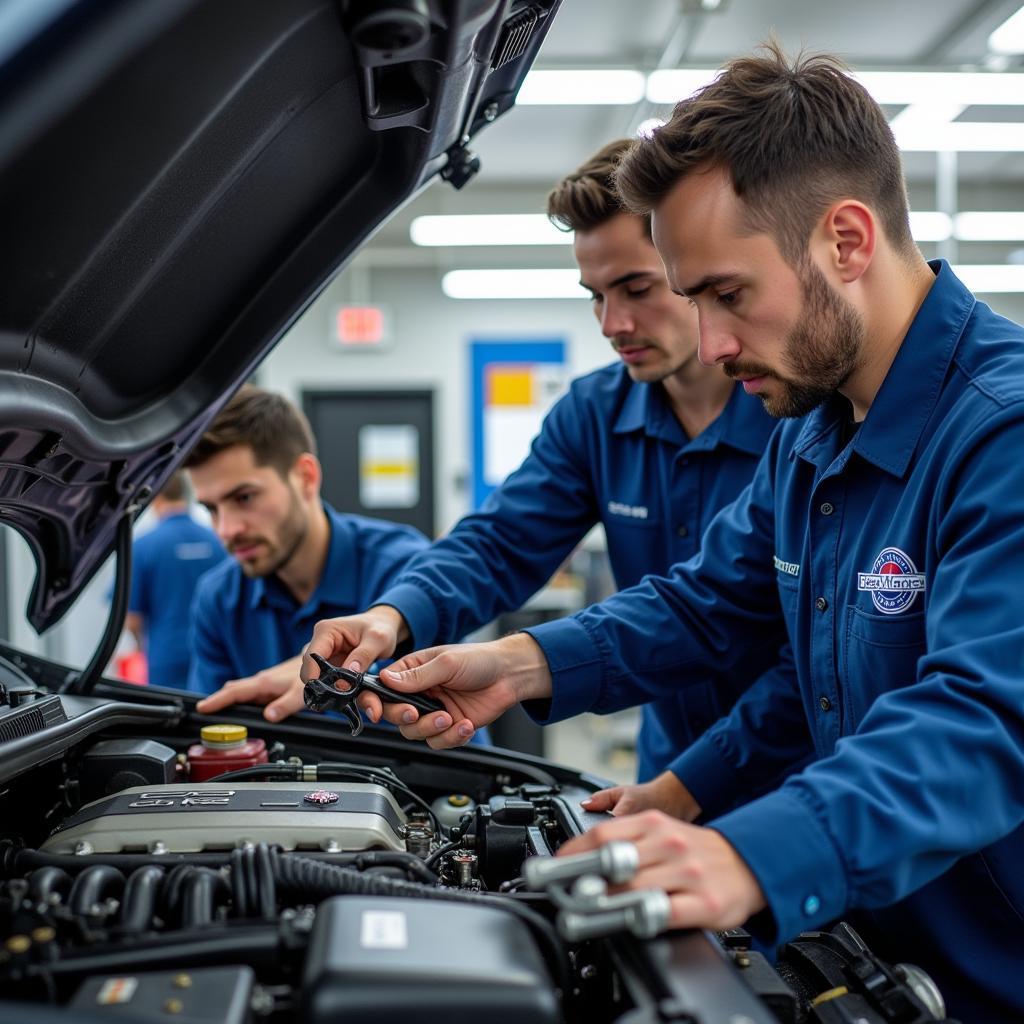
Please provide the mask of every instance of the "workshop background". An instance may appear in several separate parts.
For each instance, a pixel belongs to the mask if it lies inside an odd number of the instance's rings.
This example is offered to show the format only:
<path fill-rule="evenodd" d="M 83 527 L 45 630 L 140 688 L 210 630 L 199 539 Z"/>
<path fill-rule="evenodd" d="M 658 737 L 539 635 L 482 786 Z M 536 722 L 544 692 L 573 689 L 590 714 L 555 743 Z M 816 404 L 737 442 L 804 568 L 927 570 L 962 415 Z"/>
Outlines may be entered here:
<path fill-rule="evenodd" d="M 327 498 L 340 508 L 414 523 L 432 534 L 442 534 L 520 461 L 543 414 L 571 377 L 608 363 L 612 356 L 577 282 L 569 236 L 553 230 L 542 214 L 550 186 L 610 139 L 639 131 L 670 112 L 672 103 L 710 78 L 716 66 L 774 34 L 789 52 L 804 49 L 838 52 L 884 105 L 903 152 L 917 238 L 926 257 L 945 256 L 984 300 L 1009 317 L 1024 322 L 1024 87 L 1024 7 L 1016 0 L 680 0 L 566 0 L 514 110 L 477 140 L 481 171 L 460 193 L 440 179 L 396 214 L 296 323 L 257 373 L 258 384 L 285 393 L 309 412 L 320 439 Z M 25 624 L 23 613 L 34 573 L 30 551 L 19 536 L 0 527 L 0 632 L 13 643 L 77 667 L 87 663 L 105 618 L 111 569 L 99 574 L 64 621 L 40 638 Z M 635 715 L 627 713 L 601 720 L 590 716 L 517 739 L 526 748 L 621 781 L 631 779 Z M 600 530 L 594 531 L 558 578 L 519 613 L 492 626 L 491 635 L 545 617 L 566 614 L 610 592 Z"/>

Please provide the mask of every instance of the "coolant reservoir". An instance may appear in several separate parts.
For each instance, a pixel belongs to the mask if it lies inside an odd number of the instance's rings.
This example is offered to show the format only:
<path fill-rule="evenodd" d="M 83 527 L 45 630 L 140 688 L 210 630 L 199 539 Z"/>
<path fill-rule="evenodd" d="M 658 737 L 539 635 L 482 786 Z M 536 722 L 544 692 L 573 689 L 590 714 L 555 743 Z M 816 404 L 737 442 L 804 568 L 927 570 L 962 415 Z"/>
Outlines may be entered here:
<path fill-rule="evenodd" d="M 215 724 L 203 726 L 200 731 L 201 743 L 191 745 L 188 750 L 189 777 L 192 782 L 203 782 L 223 773 L 269 762 L 264 739 L 249 739 L 246 727 L 239 725 Z"/>

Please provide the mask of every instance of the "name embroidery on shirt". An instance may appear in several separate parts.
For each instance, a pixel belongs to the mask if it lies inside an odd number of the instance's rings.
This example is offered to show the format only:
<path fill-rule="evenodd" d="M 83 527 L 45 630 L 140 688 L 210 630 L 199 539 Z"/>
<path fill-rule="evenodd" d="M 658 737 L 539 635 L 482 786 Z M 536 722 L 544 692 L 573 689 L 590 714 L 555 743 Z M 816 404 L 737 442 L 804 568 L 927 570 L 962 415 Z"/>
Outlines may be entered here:
<path fill-rule="evenodd" d="M 176 557 L 181 560 L 193 560 L 206 559 L 212 557 L 213 553 L 213 547 L 209 542 L 201 541 L 196 542 L 185 542 L 177 544 L 174 549 Z"/>
<path fill-rule="evenodd" d="M 631 518 L 642 519 L 648 519 L 648 508 L 644 506 L 636 506 L 614 501 L 609 501 L 607 507 L 608 512 L 613 515 L 623 516 Z"/>
<path fill-rule="evenodd" d="M 799 564 L 782 560 L 777 556 L 773 556 L 773 563 L 776 570 L 785 574 L 795 577 L 799 576 L 800 568 Z"/>
<path fill-rule="evenodd" d="M 905 552 L 895 547 L 886 547 L 877 555 L 870 573 L 858 573 L 858 591 L 870 592 L 875 607 L 884 614 L 900 614 L 912 606 L 918 594 L 926 589 L 926 574 L 918 572 L 915 564 Z"/>

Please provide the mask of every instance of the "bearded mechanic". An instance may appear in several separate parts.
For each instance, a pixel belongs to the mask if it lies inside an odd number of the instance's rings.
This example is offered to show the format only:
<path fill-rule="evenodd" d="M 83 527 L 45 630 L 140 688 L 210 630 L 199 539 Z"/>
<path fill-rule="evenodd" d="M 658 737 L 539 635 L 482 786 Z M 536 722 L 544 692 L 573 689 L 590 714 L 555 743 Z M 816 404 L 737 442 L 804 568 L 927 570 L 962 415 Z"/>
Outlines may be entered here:
<path fill-rule="evenodd" d="M 421 647 L 456 640 L 504 611 L 516 609 L 546 582 L 595 523 L 603 524 L 615 581 L 621 589 L 694 554 L 713 514 L 734 499 L 748 482 L 776 424 L 740 386 L 697 360 L 697 319 L 687 300 L 669 291 L 662 262 L 650 238 L 650 218 L 625 212 L 610 182 L 617 163 L 630 144 L 626 139 L 611 142 L 557 184 L 548 197 L 548 215 L 561 229 L 574 231 L 574 255 L 600 327 L 620 358 L 615 363 L 574 381 L 546 419 L 526 461 L 495 491 L 483 509 L 462 519 L 448 535 L 410 561 L 365 614 L 320 622 L 314 636 L 332 638 L 326 656 L 349 667 L 365 667 L 405 642 Z M 650 780 L 671 769 L 672 761 L 728 709 L 754 676 L 778 659 L 776 643 L 722 672 L 712 667 L 686 691 L 664 696 L 644 708 L 637 747 L 639 779 Z M 302 707 L 301 681 L 269 703 L 267 717 Z M 650 789 L 680 789 L 668 775 Z M 634 791 L 625 800 L 637 806 L 645 795 Z M 246 698 L 236 687 L 231 696 Z"/>
<path fill-rule="evenodd" d="M 1024 958 L 1024 703 L 1024 623 L 1012 595 L 1024 574 L 1024 469 L 1009 453 L 1024 450 L 1024 330 L 977 301 L 942 260 L 927 264 L 912 241 L 899 155 L 884 113 L 834 58 L 819 56 L 790 62 L 772 45 L 764 54 L 733 61 L 715 82 L 677 106 L 669 123 L 626 155 L 615 181 L 631 210 L 653 212 L 653 237 L 673 288 L 693 300 L 699 317 L 701 361 L 720 365 L 775 416 L 792 417 L 772 438 L 749 489 L 711 523 L 698 556 L 572 617 L 488 644 L 414 652 L 384 674 L 390 686 L 441 696 L 448 710 L 402 727 L 405 735 L 447 748 L 521 699 L 540 722 L 629 706 L 685 685 L 708 664 L 729 664 L 782 623 L 792 643 L 796 670 L 752 708 L 755 686 L 717 732 L 739 769 L 759 750 L 759 734 L 784 728 L 813 745 L 816 759 L 773 791 L 727 813 L 703 805 L 705 828 L 652 811 L 607 822 L 562 848 L 572 854 L 615 839 L 636 842 L 642 867 L 630 885 L 667 890 L 675 926 L 729 927 L 745 922 L 768 945 L 847 914 L 889 960 L 910 956 L 939 982 L 952 1017 L 989 1024 L 1024 1020 L 1024 991 L 1017 981 Z M 682 758 L 680 784 L 699 787 L 701 766 Z M 730 786 L 718 779 L 718 803 Z"/>

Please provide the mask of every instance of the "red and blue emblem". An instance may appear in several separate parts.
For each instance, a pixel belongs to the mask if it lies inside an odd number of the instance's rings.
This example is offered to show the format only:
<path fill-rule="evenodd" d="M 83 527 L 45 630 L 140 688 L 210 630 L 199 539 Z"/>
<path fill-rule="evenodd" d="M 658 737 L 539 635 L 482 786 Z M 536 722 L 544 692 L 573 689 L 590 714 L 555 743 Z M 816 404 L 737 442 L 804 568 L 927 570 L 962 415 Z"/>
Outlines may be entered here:
<path fill-rule="evenodd" d="M 858 590 L 870 592 L 875 607 L 884 614 L 900 614 L 912 606 L 918 594 L 926 589 L 926 575 L 918 572 L 916 566 L 906 553 L 896 547 L 885 547 L 875 559 L 871 573 L 858 573 Z"/>

